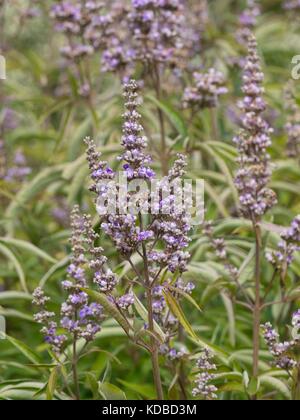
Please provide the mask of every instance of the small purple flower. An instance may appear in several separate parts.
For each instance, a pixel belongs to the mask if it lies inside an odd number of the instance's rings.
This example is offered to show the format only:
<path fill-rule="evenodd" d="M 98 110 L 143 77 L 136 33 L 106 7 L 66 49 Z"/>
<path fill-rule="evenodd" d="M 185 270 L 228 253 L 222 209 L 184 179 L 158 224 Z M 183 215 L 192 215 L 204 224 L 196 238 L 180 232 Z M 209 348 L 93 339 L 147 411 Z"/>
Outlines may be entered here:
<path fill-rule="evenodd" d="M 268 124 L 263 118 L 263 113 L 266 109 L 266 105 L 262 97 L 264 91 L 262 85 L 263 77 L 257 52 L 257 43 L 254 37 L 250 36 L 248 40 L 248 55 L 244 70 L 243 83 L 244 100 L 239 104 L 244 114 L 242 119 L 243 127 L 242 131 L 233 141 L 237 146 L 239 154 L 238 160 L 239 168 L 236 174 L 235 183 L 239 193 L 241 208 L 243 215 L 251 220 L 259 220 L 267 211 L 273 207 L 276 202 L 276 196 L 274 192 L 267 187 L 271 174 L 271 170 L 269 162 L 270 158 L 267 152 L 267 148 L 271 145 L 270 135 L 273 131 Z"/>

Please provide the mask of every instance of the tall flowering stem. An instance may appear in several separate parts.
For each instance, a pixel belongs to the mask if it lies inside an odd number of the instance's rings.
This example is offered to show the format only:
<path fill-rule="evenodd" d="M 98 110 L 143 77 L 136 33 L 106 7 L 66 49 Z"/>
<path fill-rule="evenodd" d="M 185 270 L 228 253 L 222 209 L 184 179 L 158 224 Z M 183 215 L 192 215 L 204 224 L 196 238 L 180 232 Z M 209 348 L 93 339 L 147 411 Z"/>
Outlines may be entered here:
<path fill-rule="evenodd" d="M 150 184 L 155 183 L 156 191 L 139 197 L 138 206 L 133 210 L 127 205 L 131 203 L 132 191 L 126 191 L 124 200 L 119 201 L 113 212 L 103 212 L 104 206 L 109 200 L 113 181 L 115 185 L 114 191 L 118 192 L 122 191 L 121 183 L 116 180 L 117 176 L 108 165 L 100 160 L 101 156 L 96 150 L 96 146 L 93 140 L 85 139 L 88 146 L 87 154 L 91 175 L 93 181 L 91 189 L 96 195 L 97 210 L 101 218 L 101 228 L 109 236 L 122 257 L 130 264 L 135 278 L 129 285 L 131 291 L 136 283 L 143 289 L 148 313 L 148 318 L 145 327 L 149 334 L 149 343 L 144 346 L 150 352 L 154 381 L 158 399 L 164 399 L 163 390 L 160 376 L 159 357 L 164 356 L 172 363 L 181 362 L 187 353 L 183 347 L 179 352 L 171 345 L 178 332 L 178 321 L 172 314 L 167 304 L 166 295 L 171 294 L 174 298 L 179 299 L 179 292 L 191 293 L 194 287 L 191 283 L 185 284 L 182 277 L 187 268 L 187 264 L 190 256 L 186 249 L 189 243 L 188 233 L 190 229 L 190 221 L 183 206 L 178 204 L 176 197 L 176 189 L 185 173 L 186 161 L 184 156 L 179 155 L 166 177 L 157 181 L 155 172 L 150 168 L 151 158 L 146 152 L 147 139 L 144 135 L 138 108 L 140 102 L 137 82 L 131 79 L 124 87 L 125 108 L 122 140 L 123 152 L 119 158 L 127 181 Z M 131 305 L 134 297 L 133 292 L 116 301 L 118 305 Z M 164 333 L 163 342 L 157 336 L 155 322 L 159 324 Z M 142 267 L 134 262 L 132 257 L 135 253 L 140 256 Z"/>
<path fill-rule="evenodd" d="M 131 0 L 131 8 L 128 16 L 132 39 L 135 60 L 142 63 L 144 68 L 145 73 L 149 75 L 158 101 L 163 100 L 162 83 L 162 73 L 168 68 L 177 68 L 183 51 L 184 41 L 182 37 L 184 16 L 183 11 L 183 0 Z M 169 154 L 167 142 L 164 115 L 160 107 L 157 108 L 160 128 L 161 142 L 161 148 L 160 152 L 163 174 L 167 176 L 168 168 L 167 163 L 169 159 Z"/>
<path fill-rule="evenodd" d="M 103 318 L 103 309 L 100 304 L 93 302 L 89 302 L 89 298 L 87 294 L 84 290 L 88 285 L 88 279 L 87 266 L 95 272 L 106 260 L 101 255 L 102 249 L 94 247 L 94 243 L 97 238 L 97 234 L 93 230 L 90 216 L 80 214 L 79 207 L 76 205 L 71 215 L 71 221 L 72 233 L 71 240 L 72 252 L 71 261 L 69 266 L 67 279 L 62 282 L 63 289 L 68 292 L 68 298 L 61 304 L 60 319 L 59 325 L 55 320 L 56 313 L 47 311 L 46 306 L 50 299 L 46 296 L 40 287 L 35 290 L 33 303 L 40 307 L 40 311 L 35 316 L 35 321 L 43 325 L 43 327 L 41 331 L 45 338 L 45 342 L 50 345 L 52 350 L 58 357 L 63 354 L 65 355 L 65 348 L 68 341 L 72 346 L 72 352 L 71 363 L 76 400 L 80 400 L 80 391 L 77 367 L 79 355 L 78 352 L 78 340 L 83 339 L 86 345 L 92 342 L 97 334 L 101 329 L 100 325 Z M 63 328 L 64 334 L 57 333 L 59 328 Z M 90 260 L 89 255 L 90 251 L 94 259 Z"/>
<path fill-rule="evenodd" d="M 276 202 L 276 197 L 274 192 L 267 187 L 268 182 L 271 176 L 270 159 L 267 149 L 271 144 L 270 134 L 273 132 L 263 117 L 263 113 L 266 109 L 266 104 L 263 98 L 264 91 L 262 84 L 264 76 L 261 69 L 259 57 L 257 51 L 257 43 L 254 36 L 250 35 L 248 41 L 248 53 L 243 78 L 243 86 L 244 100 L 239 104 L 243 112 L 243 130 L 233 141 L 237 146 L 239 154 L 238 160 L 239 168 L 236 175 L 235 181 L 239 194 L 242 214 L 252 222 L 256 246 L 255 271 L 255 301 L 253 317 L 253 376 L 257 377 L 259 373 L 259 360 L 261 305 L 261 298 L 260 294 L 261 282 L 261 252 L 262 240 L 260 223 L 263 216 Z"/>

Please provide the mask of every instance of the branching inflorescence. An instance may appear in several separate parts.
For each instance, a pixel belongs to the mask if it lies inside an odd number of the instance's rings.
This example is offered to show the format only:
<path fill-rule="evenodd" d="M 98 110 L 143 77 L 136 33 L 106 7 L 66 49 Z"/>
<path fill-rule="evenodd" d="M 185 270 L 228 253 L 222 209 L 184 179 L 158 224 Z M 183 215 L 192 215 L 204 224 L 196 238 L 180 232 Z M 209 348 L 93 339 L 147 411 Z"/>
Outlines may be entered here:
<path fill-rule="evenodd" d="M 88 287 L 87 266 L 94 270 L 96 278 L 98 271 L 107 260 L 101 254 L 101 248 L 94 248 L 94 243 L 97 237 L 93 230 L 90 217 L 86 215 L 81 216 L 77 205 L 73 211 L 71 216 L 72 238 L 71 236 L 72 252 L 71 262 L 68 268 L 68 279 L 62 282 L 63 289 L 70 293 L 61 307 L 60 320 L 60 325 L 55 320 L 55 313 L 49 312 L 45 309 L 45 305 L 50 299 L 45 296 L 41 288 L 36 289 L 34 293 L 34 303 L 42 308 L 42 311 L 35 315 L 35 320 L 44 325 L 42 332 L 45 336 L 46 342 L 50 344 L 55 352 L 59 353 L 63 350 L 63 346 L 70 336 L 73 339 L 83 338 L 86 342 L 90 342 L 100 330 L 100 324 L 103 317 L 103 311 L 101 305 L 93 302 L 89 304 L 89 298 L 87 294 L 84 290 Z M 60 327 L 64 329 L 66 335 L 59 335 L 56 330 Z M 90 261 L 89 255 L 92 254 L 95 259 Z"/>
<path fill-rule="evenodd" d="M 255 301 L 253 309 L 253 376 L 258 378 L 259 370 L 259 354 L 260 342 L 259 333 L 261 318 L 261 265 L 262 261 L 261 256 L 262 237 L 260 223 L 262 218 L 276 203 L 276 194 L 267 186 L 271 176 L 270 156 L 267 152 L 267 148 L 271 146 L 271 137 L 272 130 L 262 115 L 266 109 L 266 104 L 263 98 L 264 91 L 262 84 L 264 77 L 261 67 L 259 57 L 257 51 L 257 42 L 252 34 L 248 39 L 248 54 L 245 65 L 243 79 L 243 87 L 244 99 L 240 102 L 240 107 L 243 112 L 242 120 L 243 130 L 234 140 L 238 150 L 238 160 L 239 168 L 236 174 L 235 181 L 239 196 L 241 213 L 252 222 L 252 227 L 255 238 Z"/>
<path fill-rule="evenodd" d="M 213 354 L 207 349 L 205 349 L 200 357 L 197 362 L 197 367 L 200 371 L 196 378 L 195 383 L 195 387 L 192 392 L 193 396 L 200 397 L 205 400 L 213 400 L 217 398 L 216 392 L 218 391 L 217 387 L 211 383 L 216 377 L 215 373 L 214 373 L 217 369 L 216 365 L 213 362 Z"/>
<path fill-rule="evenodd" d="M 235 181 L 239 193 L 242 213 L 251 220 L 258 221 L 276 202 L 276 197 L 274 192 L 267 187 L 271 174 L 270 157 L 266 149 L 271 146 L 271 140 L 270 135 L 273 131 L 263 117 L 263 113 L 266 109 L 266 104 L 262 96 L 265 90 L 261 87 L 264 76 L 262 72 L 257 51 L 257 44 L 255 38 L 251 36 L 249 39 L 249 46 L 248 55 L 243 78 L 243 92 L 245 96 L 243 100 L 240 104 L 243 114 L 242 120 L 243 126 L 243 130 L 234 140 L 239 152 L 238 162 L 239 166 Z"/>
<path fill-rule="evenodd" d="M 194 72 L 194 87 L 186 87 L 183 98 L 183 104 L 184 108 L 192 108 L 197 110 L 207 108 L 213 108 L 217 107 L 219 100 L 220 96 L 225 94 L 229 91 L 225 86 L 225 79 L 223 74 L 211 67 L 206 73 Z"/>
<path fill-rule="evenodd" d="M 241 14 L 239 18 L 239 24 L 240 26 L 237 32 L 237 41 L 243 45 L 247 46 L 249 37 L 252 33 L 257 23 L 257 19 L 260 15 L 260 7 L 258 4 L 257 0 L 247 0 L 247 5 L 245 9 Z"/>
<path fill-rule="evenodd" d="M 156 180 L 156 191 L 158 199 L 153 207 L 149 205 L 149 196 L 140 196 L 137 212 L 124 211 L 119 201 L 114 213 L 104 214 L 98 210 L 103 210 L 103 205 L 111 196 L 112 191 L 118 195 L 123 187 L 117 181 L 117 176 L 107 164 L 101 161 L 94 142 L 90 139 L 86 139 L 87 147 L 87 155 L 93 183 L 90 189 L 95 193 L 98 212 L 101 216 L 101 228 L 109 236 L 124 259 L 128 261 L 136 277 L 133 284 L 137 283 L 145 289 L 148 313 L 149 317 L 146 326 L 153 336 L 155 319 L 161 326 L 165 334 L 165 340 L 163 344 L 151 336 L 151 350 L 154 374 L 158 395 L 162 399 L 162 391 L 158 369 L 158 351 L 168 356 L 170 360 L 176 360 L 185 355 L 186 351 L 182 349 L 178 351 L 172 347 L 172 341 L 179 323 L 168 307 L 165 296 L 169 294 L 178 298 L 181 293 L 191 293 L 194 287 L 193 283 L 185 283 L 183 277 L 190 256 L 186 249 L 189 243 L 188 234 L 191 228 L 189 217 L 184 207 L 176 199 L 176 189 L 185 172 L 186 162 L 184 156 L 179 155 L 168 175 L 160 181 L 156 179 L 155 173 L 150 167 L 151 159 L 146 153 L 147 139 L 143 133 L 143 128 L 140 122 L 141 117 L 137 109 L 139 104 L 138 91 L 138 85 L 134 80 L 130 80 L 124 87 L 125 109 L 122 140 L 121 141 L 124 151 L 119 159 L 122 163 L 123 174 L 127 181 L 135 181 L 139 183 L 149 183 Z M 126 306 L 132 303 L 131 295 L 119 299 L 119 305 Z M 142 269 L 131 260 L 134 254 L 139 255 L 142 260 Z M 133 193 L 128 190 L 122 202 L 129 203 Z M 115 187 L 111 184 L 114 179 Z"/>
<path fill-rule="evenodd" d="M 300 214 L 293 221 L 290 227 L 286 231 L 281 234 L 281 240 L 278 244 L 278 249 L 272 252 L 268 252 L 266 256 L 269 262 L 273 265 L 275 269 L 279 271 L 283 280 L 284 280 L 287 272 L 288 267 L 291 265 L 295 257 L 296 252 L 300 251 Z"/>
<path fill-rule="evenodd" d="M 271 354 L 275 360 L 275 364 L 277 368 L 282 369 L 289 371 L 293 370 L 298 367 L 300 370 L 300 364 L 298 355 L 300 343 L 300 310 L 294 313 L 292 320 L 292 331 L 293 339 L 289 341 L 281 342 L 279 340 L 279 335 L 272 327 L 271 323 L 267 323 L 262 326 L 263 335 L 269 350 Z M 298 378 L 297 374 L 295 378 Z"/>

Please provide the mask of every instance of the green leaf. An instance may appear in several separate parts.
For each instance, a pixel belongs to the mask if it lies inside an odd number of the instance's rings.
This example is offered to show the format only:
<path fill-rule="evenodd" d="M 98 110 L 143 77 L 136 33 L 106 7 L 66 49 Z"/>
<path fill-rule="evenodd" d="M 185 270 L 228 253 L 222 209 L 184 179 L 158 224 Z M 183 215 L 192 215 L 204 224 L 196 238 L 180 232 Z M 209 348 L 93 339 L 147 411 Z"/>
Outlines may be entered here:
<path fill-rule="evenodd" d="M 142 384 L 136 384 L 119 379 L 118 378 L 118 382 L 123 385 L 123 386 L 147 399 L 154 400 L 156 397 L 156 393 L 153 387 L 154 386 Z"/>
<path fill-rule="evenodd" d="M 249 253 L 241 266 L 239 270 L 238 277 L 239 283 L 242 285 L 248 280 L 253 278 L 253 276 L 255 265 L 255 254 L 256 250 L 254 245 L 251 249 Z"/>
<path fill-rule="evenodd" d="M 199 305 L 196 301 L 191 295 L 187 293 L 182 290 L 172 286 L 168 286 L 168 290 L 169 289 L 174 292 L 179 294 L 180 295 L 181 295 L 189 302 L 200 312 L 202 312 L 202 310 Z"/>
<path fill-rule="evenodd" d="M 235 347 L 236 342 L 235 329 L 236 324 L 235 321 L 235 315 L 233 305 L 231 300 L 223 293 L 221 293 L 221 296 L 225 306 L 228 318 L 228 322 L 229 334 L 230 342 L 233 347 Z"/>
<path fill-rule="evenodd" d="M 25 344 L 22 342 L 8 335 L 6 335 L 6 340 L 7 340 L 18 350 L 32 363 L 35 364 L 41 364 L 42 362 L 40 357 L 31 349 Z"/>
<path fill-rule="evenodd" d="M 248 386 L 247 391 L 250 396 L 254 396 L 255 395 L 259 392 L 260 386 L 260 379 L 258 378 L 251 378 L 251 379 Z"/>
<path fill-rule="evenodd" d="M 124 392 L 119 388 L 111 383 L 103 382 L 104 383 L 99 383 L 99 385 L 98 389 L 100 394 L 104 399 L 105 400 L 126 400 L 126 396 Z"/>
<path fill-rule="evenodd" d="M 19 278 L 21 286 L 25 293 L 29 293 L 28 288 L 26 282 L 25 275 L 21 265 L 18 260 L 15 256 L 10 249 L 0 243 L 0 252 L 4 255 L 11 261 L 15 268 Z"/>
<path fill-rule="evenodd" d="M 56 263 L 58 261 L 52 257 L 44 251 L 39 248 L 31 243 L 23 240 L 12 238 L 6 238 L 0 237 L 0 242 L 19 248 L 35 255 L 43 259 L 52 263 Z"/>
<path fill-rule="evenodd" d="M 47 282 L 55 272 L 64 267 L 67 265 L 70 259 L 70 258 L 68 255 L 67 257 L 53 265 L 48 271 L 42 278 L 40 281 L 40 287 L 43 288 Z"/>
<path fill-rule="evenodd" d="M 61 367 L 57 366 L 53 368 L 50 374 L 46 389 L 46 396 L 47 400 L 52 400 L 54 395 L 58 378 L 59 372 L 60 372 L 60 368 Z"/>
<path fill-rule="evenodd" d="M 29 183 L 25 183 L 21 190 L 16 194 L 15 198 L 7 208 L 6 215 L 8 222 L 6 225 L 7 230 L 10 235 L 13 236 L 14 228 L 15 223 L 20 213 L 31 199 L 41 192 L 44 192 L 47 187 L 54 182 L 60 179 L 61 177 L 62 166 L 55 166 L 53 167 L 44 169 L 32 180 Z"/>
<path fill-rule="evenodd" d="M 160 101 L 151 95 L 147 95 L 146 99 L 148 99 L 162 111 L 168 118 L 171 123 L 177 131 L 183 138 L 187 137 L 187 128 L 185 122 L 182 118 L 180 114 L 178 112 L 171 108 L 171 106 L 164 101 Z"/>
<path fill-rule="evenodd" d="M 142 303 L 135 294 L 134 296 L 134 305 L 138 313 L 145 322 L 148 323 L 148 312 L 147 310 Z M 160 339 L 162 343 L 164 343 L 166 339 L 165 335 L 161 328 L 155 320 L 154 323 L 154 330 Z"/>
<path fill-rule="evenodd" d="M 6 291 L 4 292 L 0 292 L 0 302 L 4 302 L 12 300 L 24 300 L 31 301 L 33 296 L 27 293 L 15 291 Z"/>
<path fill-rule="evenodd" d="M 285 383 L 279 379 L 268 375 L 263 375 L 259 377 L 262 385 L 268 386 L 280 392 L 283 396 L 289 400 L 291 400 L 292 399 L 290 390 L 289 389 Z"/>
<path fill-rule="evenodd" d="M 164 295 L 168 306 L 173 314 L 177 318 L 184 329 L 192 338 L 197 339 L 198 339 L 198 337 L 187 319 L 182 309 L 178 303 L 174 298 L 171 293 L 167 292 L 169 291 L 164 291 Z"/>

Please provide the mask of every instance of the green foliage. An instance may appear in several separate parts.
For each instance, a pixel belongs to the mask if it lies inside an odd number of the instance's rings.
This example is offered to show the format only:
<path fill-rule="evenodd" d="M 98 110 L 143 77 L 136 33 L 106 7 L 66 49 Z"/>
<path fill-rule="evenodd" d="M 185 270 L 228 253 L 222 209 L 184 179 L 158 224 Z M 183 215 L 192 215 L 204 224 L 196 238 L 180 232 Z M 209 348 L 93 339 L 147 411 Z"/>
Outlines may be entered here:
<path fill-rule="evenodd" d="M 8 79 L 0 82 L 1 115 L 7 98 L 19 121 L 18 127 L 8 132 L 5 138 L 9 155 L 21 147 L 33 172 L 25 181 L 15 184 L 0 180 L 0 316 L 5 316 L 7 327 L 6 340 L 0 340 L 0 400 L 62 400 L 75 399 L 68 359 L 58 359 L 42 341 L 39 326 L 34 323 L 31 293 L 40 284 L 51 297 L 53 308 L 57 311 L 63 299 L 60 284 L 65 278 L 70 252 L 68 215 L 73 205 L 78 203 L 95 217 L 95 229 L 100 226 L 89 190 L 88 169 L 84 155 L 83 137 L 93 135 L 104 158 L 114 166 L 120 151 L 122 102 L 119 76 L 100 73 L 98 57 L 91 64 L 91 73 L 95 82 L 93 107 L 77 94 L 77 79 L 65 68 L 66 83 L 72 92 L 60 96 L 56 95 L 62 84 L 59 49 L 61 41 L 59 34 L 53 34 L 49 14 L 50 1 L 41 6 L 41 15 L 18 29 L 20 22 L 20 6 L 11 6 L 9 25 L 5 26 L 6 52 Z M 203 110 L 192 117 L 181 105 L 183 86 L 189 80 L 182 80 L 182 84 L 170 73 L 165 77 L 163 99 L 158 100 L 153 89 L 146 84 L 143 117 L 156 169 L 160 172 L 159 133 L 157 109 L 163 114 L 167 133 L 167 143 L 173 157 L 177 151 L 188 155 L 188 177 L 192 179 L 205 178 L 206 217 L 214 221 L 214 235 L 225 239 L 231 263 L 238 267 L 238 280 L 248 300 L 253 300 L 255 257 L 254 238 L 250 223 L 238 215 L 238 197 L 234 182 L 236 151 L 231 141 L 239 129 L 231 115 L 236 112 L 236 104 L 240 97 L 240 71 L 230 64 L 230 58 L 243 56 L 245 52 L 234 37 L 236 21 L 245 1 L 213 0 L 210 6 L 210 22 L 204 35 L 203 65 L 219 67 L 226 74 L 229 92 L 213 115 Z M 252 313 L 236 299 L 239 289 L 211 248 L 200 228 L 193 230 L 189 249 L 192 257 L 184 279 L 194 281 L 196 288 L 191 296 L 171 287 L 165 298 L 171 313 L 179 320 L 188 352 L 183 361 L 187 398 L 191 399 L 196 360 L 203 348 L 207 346 L 216 356 L 217 372 L 215 381 L 220 399 L 245 400 L 257 396 L 262 399 L 287 400 L 293 399 L 291 381 L 286 372 L 273 367 L 272 358 L 261 341 L 259 378 L 252 377 Z M 280 8 L 280 1 L 262 0 L 263 11 L 256 32 L 266 78 L 265 85 L 269 109 L 268 118 L 275 129 L 271 151 L 274 168 L 271 186 L 278 194 L 278 205 L 269 213 L 261 227 L 263 234 L 263 252 L 274 249 L 282 231 L 300 211 L 300 160 L 286 157 L 285 113 L 283 91 L 291 76 L 291 58 L 299 53 L 300 37 L 299 26 L 300 12 L 292 18 Z M 156 398 L 149 355 L 137 343 L 148 320 L 148 312 L 142 302 L 144 295 L 135 295 L 134 311 L 137 321 L 133 326 L 103 294 L 87 289 L 88 294 L 105 308 L 106 319 L 92 349 L 86 350 L 78 363 L 79 381 L 83 399 L 123 400 Z M 300 305 L 300 258 L 298 254 L 284 281 L 277 276 L 270 289 L 271 304 L 265 307 L 262 314 L 262 321 L 270 321 L 287 338 L 291 314 Z M 180 373 L 161 358 L 161 377 L 170 399 L 180 399 Z M 107 238 L 101 235 L 101 245 L 122 282 L 132 269 L 124 263 Z M 262 268 L 263 290 L 269 289 L 273 269 L 263 257 Z M 162 342 L 167 337 L 155 321 L 155 338 Z M 299 105 L 299 87 L 296 82 L 296 97 Z M 213 129 L 213 120 L 217 121 L 217 130 Z M 286 301 L 276 305 L 283 295 Z M 59 211 L 64 217 L 56 217 Z"/>

